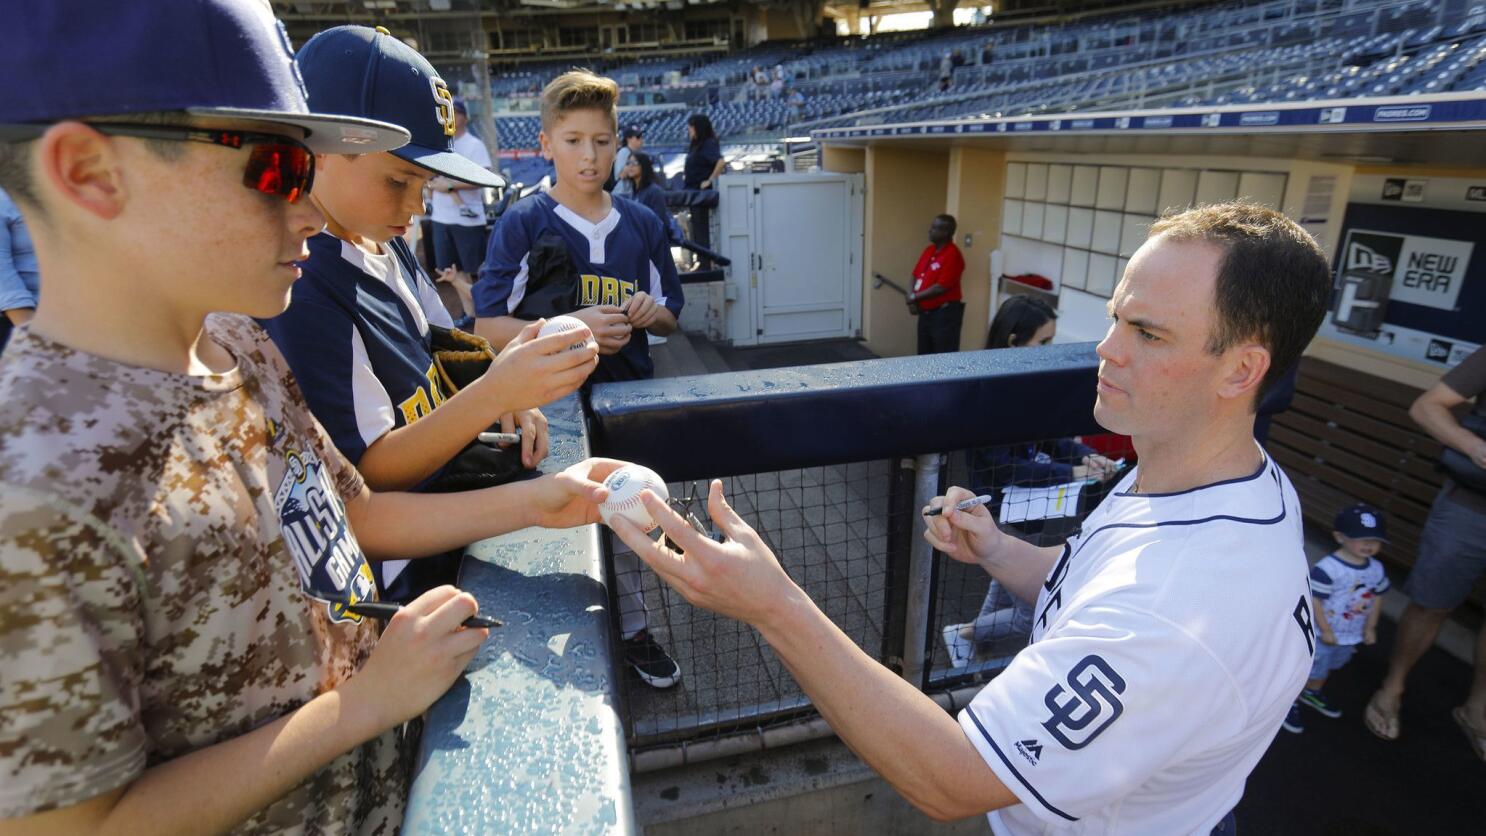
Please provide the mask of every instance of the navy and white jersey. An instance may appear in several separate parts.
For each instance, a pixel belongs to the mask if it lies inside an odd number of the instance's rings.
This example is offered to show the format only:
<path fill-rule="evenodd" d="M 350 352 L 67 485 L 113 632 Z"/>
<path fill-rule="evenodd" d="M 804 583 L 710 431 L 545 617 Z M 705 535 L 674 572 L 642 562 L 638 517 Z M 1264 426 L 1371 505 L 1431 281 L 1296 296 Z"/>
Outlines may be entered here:
<path fill-rule="evenodd" d="M 567 250 L 580 277 L 579 308 L 601 304 L 623 306 L 636 292 L 645 291 L 678 317 L 685 300 L 670 252 L 667 232 L 652 211 L 624 197 L 613 196 L 609 215 L 595 224 L 563 206 L 546 193 L 538 193 L 515 203 L 501 215 L 488 241 L 486 258 L 472 292 L 477 317 L 511 316 L 524 298 L 528 273 L 528 258 L 533 245 L 545 232 L 557 232 L 567 244 Z M 653 367 L 645 334 L 636 331 L 620 353 L 603 356 L 591 379 L 596 382 L 652 378 Z"/>
<path fill-rule="evenodd" d="M 1023 802 L 989 815 L 995 834 L 1070 833 L 1131 834 L 1207 834 L 1242 797 L 1245 780 L 1270 744 L 1309 673 L 1315 643 L 1299 502 L 1284 473 L 1267 457 L 1253 475 L 1174 494 L 1132 494 L 1139 467 L 1123 478 L 1065 547 L 1037 598 L 1031 644 L 958 715 L 963 730 L 997 776 Z"/>
<path fill-rule="evenodd" d="M 401 239 L 394 239 L 376 256 L 323 232 L 309 239 L 310 259 L 303 265 L 301 278 L 293 286 L 290 306 L 282 315 L 261 322 L 290 365 L 309 406 L 342 454 L 356 465 L 370 445 L 391 430 L 412 423 L 433 410 L 446 397 L 437 382 L 429 341 L 429 323 L 451 328 L 452 323 L 433 286 Z M 400 572 L 407 561 L 384 561 L 376 567 L 385 589 Z"/>
<path fill-rule="evenodd" d="M 1368 613 L 1372 607 L 1377 606 L 1379 597 L 1389 589 L 1389 582 L 1381 562 L 1375 558 L 1370 558 L 1362 565 L 1357 565 L 1334 553 L 1321 559 L 1310 570 L 1310 584 L 1312 593 L 1320 602 L 1327 623 L 1335 637 L 1337 645 L 1354 645 L 1362 643 Z"/>

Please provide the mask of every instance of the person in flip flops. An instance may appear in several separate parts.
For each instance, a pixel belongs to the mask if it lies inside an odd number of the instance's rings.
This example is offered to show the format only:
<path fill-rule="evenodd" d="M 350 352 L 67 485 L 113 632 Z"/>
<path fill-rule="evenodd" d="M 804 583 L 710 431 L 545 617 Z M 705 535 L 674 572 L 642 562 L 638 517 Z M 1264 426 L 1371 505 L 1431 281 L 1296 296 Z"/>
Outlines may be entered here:
<path fill-rule="evenodd" d="M 1400 710 L 1407 676 L 1434 641 L 1451 612 L 1463 604 L 1475 585 L 1486 573 L 1486 492 L 1478 484 L 1486 475 L 1486 351 L 1481 347 L 1443 375 L 1439 382 L 1419 396 L 1410 409 L 1410 416 L 1439 442 L 1462 455 L 1476 470 L 1478 486 L 1469 485 L 1471 473 L 1448 478 L 1434 501 L 1420 536 L 1417 558 L 1402 589 L 1411 599 L 1400 620 L 1386 677 L 1367 705 L 1365 718 L 1368 729 L 1383 739 L 1394 740 L 1400 736 Z M 1486 629 L 1477 634 L 1474 677 L 1467 701 L 1451 713 L 1477 755 L 1486 761 Z M 1457 417 L 1463 408 L 1466 418 Z"/>

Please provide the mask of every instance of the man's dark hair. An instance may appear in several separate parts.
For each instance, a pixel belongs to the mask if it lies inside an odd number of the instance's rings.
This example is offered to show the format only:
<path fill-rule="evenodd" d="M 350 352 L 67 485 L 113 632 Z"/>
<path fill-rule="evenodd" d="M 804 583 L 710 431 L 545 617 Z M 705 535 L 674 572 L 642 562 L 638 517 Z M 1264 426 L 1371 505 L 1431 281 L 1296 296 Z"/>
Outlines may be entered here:
<path fill-rule="evenodd" d="M 935 216 L 935 221 L 943 221 L 947 223 L 949 229 L 949 233 L 952 237 L 957 230 L 957 220 L 953 215 L 947 214 L 940 214 Z"/>
<path fill-rule="evenodd" d="M 29 165 L 31 149 L 35 140 L 0 141 L 0 185 L 17 203 L 24 204 L 36 212 L 40 210 Z M 100 122 L 125 122 L 144 125 L 187 125 L 188 114 L 177 111 L 164 112 L 150 112 L 104 117 L 85 117 L 83 121 Z M 183 144 L 159 139 L 145 139 L 144 143 L 151 152 L 166 160 L 179 159 L 185 152 Z"/>
<path fill-rule="evenodd" d="M 1250 407 L 1254 409 L 1285 374 L 1296 364 L 1324 318 L 1332 282 L 1327 258 L 1312 236 L 1282 213 L 1260 205 L 1239 201 L 1203 206 L 1162 217 L 1151 226 L 1150 236 L 1181 242 L 1202 241 L 1222 248 L 1215 289 L 1216 324 L 1206 350 L 1217 355 L 1243 340 L 1255 339 L 1269 351 L 1272 361 Z"/>

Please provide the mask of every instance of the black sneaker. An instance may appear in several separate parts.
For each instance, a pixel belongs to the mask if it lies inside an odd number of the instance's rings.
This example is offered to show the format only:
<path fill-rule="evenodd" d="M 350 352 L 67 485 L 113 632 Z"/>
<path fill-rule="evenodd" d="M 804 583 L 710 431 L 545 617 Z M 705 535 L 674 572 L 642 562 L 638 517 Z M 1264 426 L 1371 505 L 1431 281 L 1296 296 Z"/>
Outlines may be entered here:
<path fill-rule="evenodd" d="M 1342 712 L 1327 702 L 1318 691 L 1304 690 L 1298 699 L 1298 702 L 1329 718 L 1338 718 L 1342 716 Z"/>
<path fill-rule="evenodd" d="M 665 689 L 674 686 L 680 679 L 679 666 L 648 632 L 643 630 L 634 636 L 623 641 L 623 646 L 625 661 L 647 685 L 659 689 Z"/>
<path fill-rule="evenodd" d="M 1304 726 L 1299 703 L 1297 702 L 1291 706 L 1287 715 L 1282 724 L 1282 728 L 1287 731 L 1298 734 L 1304 732 Z"/>

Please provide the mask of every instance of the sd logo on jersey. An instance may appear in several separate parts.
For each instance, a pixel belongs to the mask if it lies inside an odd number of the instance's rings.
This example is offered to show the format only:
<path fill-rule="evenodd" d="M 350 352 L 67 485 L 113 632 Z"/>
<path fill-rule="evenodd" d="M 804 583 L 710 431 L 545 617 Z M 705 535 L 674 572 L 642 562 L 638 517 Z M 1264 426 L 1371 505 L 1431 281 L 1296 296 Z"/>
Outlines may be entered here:
<path fill-rule="evenodd" d="M 1045 696 L 1044 701 L 1052 716 L 1042 725 L 1066 749 L 1075 750 L 1085 747 L 1123 713 L 1124 706 L 1118 695 L 1126 691 L 1126 681 L 1099 655 L 1087 655 L 1066 676 L 1066 686 L 1056 684 Z"/>
<path fill-rule="evenodd" d="M 283 539 L 300 575 L 301 587 L 309 596 L 328 602 L 332 621 L 359 621 L 359 617 L 343 613 L 340 605 L 372 599 L 374 591 L 373 578 L 365 557 L 348 525 L 343 502 L 319 459 L 307 450 L 286 453 L 286 470 L 274 496 L 274 505 L 279 517 Z"/>

